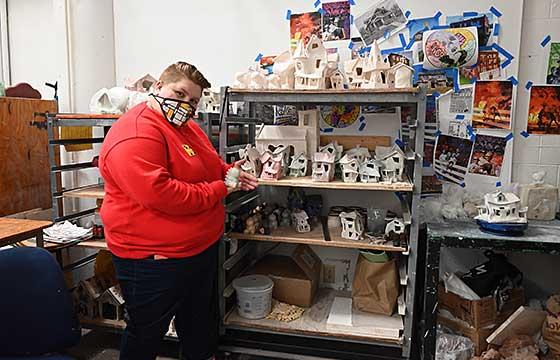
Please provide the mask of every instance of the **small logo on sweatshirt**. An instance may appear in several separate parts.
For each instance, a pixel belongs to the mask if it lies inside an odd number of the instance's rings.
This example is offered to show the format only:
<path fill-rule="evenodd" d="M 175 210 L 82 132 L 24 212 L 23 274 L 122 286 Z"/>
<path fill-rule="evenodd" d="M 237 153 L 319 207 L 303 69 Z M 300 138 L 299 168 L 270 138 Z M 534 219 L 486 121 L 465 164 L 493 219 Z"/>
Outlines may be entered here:
<path fill-rule="evenodd" d="M 188 145 L 187 144 L 183 144 L 182 147 L 188 156 L 192 157 L 196 155 L 195 151 Z"/>

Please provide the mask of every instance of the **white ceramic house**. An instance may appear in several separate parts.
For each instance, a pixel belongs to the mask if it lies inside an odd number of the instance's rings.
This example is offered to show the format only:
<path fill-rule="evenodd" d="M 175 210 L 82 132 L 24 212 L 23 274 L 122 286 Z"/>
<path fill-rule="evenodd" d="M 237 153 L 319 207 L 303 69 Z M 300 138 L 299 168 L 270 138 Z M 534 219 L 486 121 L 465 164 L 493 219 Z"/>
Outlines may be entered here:
<path fill-rule="evenodd" d="M 478 206 L 479 214 L 474 219 L 485 221 L 489 223 L 511 223 L 522 224 L 527 223 L 527 207 L 522 208 L 520 199 L 513 193 L 503 192 L 498 190 L 498 191 L 484 195 L 484 206 Z"/>
<path fill-rule="evenodd" d="M 282 80 L 280 76 L 276 74 L 269 74 L 266 76 L 267 84 L 267 89 L 273 89 L 271 90 L 277 89 L 281 89 L 282 87 Z"/>
<path fill-rule="evenodd" d="M 149 92 L 152 87 L 157 81 L 152 75 L 147 74 L 135 80 L 129 79 L 125 80 L 125 88 L 132 91 L 145 92 Z"/>
<path fill-rule="evenodd" d="M 307 214 L 304 210 L 295 210 L 292 214 L 292 222 L 294 225 L 296 231 L 301 233 L 310 232 L 311 230 L 310 225 L 308 221 L 309 218 Z"/>
<path fill-rule="evenodd" d="M 360 181 L 363 183 L 376 183 L 380 181 L 381 177 L 381 170 L 384 164 L 374 159 L 369 159 L 361 164 L 359 170 Z"/>
<path fill-rule="evenodd" d="M 389 65 L 383 61 L 380 50 L 376 39 L 372 45 L 372 47 L 369 56 L 368 66 L 366 69 L 367 83 L 361 87 L 372 89 L 388 88 L 387 79 L 387 73 L 389 69 Z"/>
<path fill-rule="evenodd" d="M 325 89 L 325 76 L 327 65 L 327 52 L 323 44 L 322 40 L 315 35 L 312 35 L 307 45 L 304 45 L 303 39 L 299 41 L 298 45 L 292 56 L 294 60 L 295 68 L 294 79 L 295 77 L 295 89 Z"/>
<path fill-rule="evenodd" d="M 344 89 L 345 79 L 344 74 L 341 70 L 337 69 L 329 76 L 329 83 L 330 87 L 328 88 L 335 90 L 340 90 Z"/>
<path fill-rule="evenodd" d="M 201 97 L 198 109 L 202 112 L 209 113 L 220 113 L 220 100 L 219 102 L 220 94 L 209 89 L 204 89 Z"/>
<path fill-rule="evenodd" d="M 387 72 L 387 81 L 388 87 L 393 88 L 413 88 L 413 80 L 414 69 L 406 64 L 399 62 L 390 68 Z"/>
<path fill-rule="evenodd" d="M 334 176 L 334 171 L 335 155 L 327 152 L 316 152 L 313 157 L 312 178 L 313 181 L 325 182 L 329 182 L 333 180 Z"/>
<path fill-rule="evenodd" d="M 342 156 L 343 149 L 344 148 L 335 141 L 323 146 L 319 148 L 319 152 L 333 154 L 335 157 L 335 161 L 339 161 Z"/>
<path fill-rule="evenodd" d="M 290 51 L 286 51 L 276 57 L 274 61 L 273 70 L 273 74 L 280 76 L 280 89 L 294 89 L 295 73 L 295 65 Z"/>
<path fill-rule="evenodd" d="M 350 212 L 341 212 L 339 216 L 341 221 L 342 227 L 342 232 L 341 236 L 346 239 L 355 240 L 359 240 L 364 232 L 364 228 L 363 219 L 361 215 L 355 211 Z"/>
<path fill-rule="evenodd" d="M 242 170 L 256 177 L 260 175 L 262 169 L 261 156 L 260 152 L 254 147 L 250 144 L 248 144 L 245 149 L 240 149 L 239 151 L 240 159 L 245 161 L 241 166 Z"/>
<path fill-rule="evenodd" d="M 308 159 L 305 154 L 301 153 L 292 157 L 292 160 L 289 166 L 289 175 L 293 177 L 303 177 L 307 175 L 308 163 Z"/>
<path fill-rule="evenodd" d="M 355 58 L 344 62 L 344 71 L 348 80 L 350 90 L 351 89 L 358 89 L 363 87 L 368 82 L 369 74 L 370 73 L 366 74 L 366 69 L 370 69 L 369 59 L 360 57 Z"/>
<path fill-rule="evenodd" d="M 404 234 L 405 230 L 405 225 L 402 219 L 395 218 L 388 223 L 387 224 L 385 228 L 385 234 L 386 236 L 390 236 L 392 232 L 398 235 Z"/>
<path fill-rule="evenodd" d="M 357 157 L 353 157 L 346 154 L 340 159 L 339 164 L 341 165 L 342 173 L 342 178 L 344 182 L 348 182 L 352 183 L 356 182 L 358 177 L 359 171 L 360 163 Z"/>
<path fill-rule="evenodd" d="M 264 125 L 256 137 L 255 141 L 256 149 L 262 154 L 264 151 L 269 150 L 274 152 L 278 147 L 283 147 L 289 150 L 292 146 L 294 154 L 304 153 L 307 154 L 307 129 L 302 127 L 294 126 Z M 286 167 L 288 164 L 288 160 L 287 158 Z"/>
<path fill-rule="evenodd" d="M 260 160 L 262 164 L 262 171 L 259 177 L 264 180 L 276 180 L 280 179 L 283 174 L 282 164 L 284 156 L 283 152 L 278 153 L 274 153 L 270 150 L 266 150 L 262 155 Z"/>
<path fill-rule="evenodd" d="M 119 285 L 116 285 L 108 289 L 107 289 L 99 299 L 98 303 L 99 307 L 99 313 L 100 317 L 107 320 L 111 320 L 120 321 L 124 320 L 124 299 L 122 295 L 121 290 Z"/>
<path fill-rule="evenodd" d="M 399 146 L 395 145 L 391 148 L 376 146 L 376 159 L 382 162 L 384 166 L 381 172 L 382 177 L 382 181 L 391 183 L 396 182 L 402 181 L 403 177 L 404 169 L 405 155 Z"/>

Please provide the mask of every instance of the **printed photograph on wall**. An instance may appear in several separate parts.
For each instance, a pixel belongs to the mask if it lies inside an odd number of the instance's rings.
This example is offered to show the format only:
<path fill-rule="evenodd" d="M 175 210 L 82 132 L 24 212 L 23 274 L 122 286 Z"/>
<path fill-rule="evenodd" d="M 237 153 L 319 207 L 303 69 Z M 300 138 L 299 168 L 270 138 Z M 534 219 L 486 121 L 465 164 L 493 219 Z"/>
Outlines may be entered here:
<path fill-rule="evenodd" d="M 430 30 L 435 26 L 439 26 L 439 22 L 438 18 L 434 17 L 430 17 L 428 18 L 424 18 L 410 19 L 406 25 L 409 31 L 409 39 L 413 39 L 420 38 L 421 40 L 423 32 Z"/>
<path fill-rule="evenodd" d="M 482 38 L 487 38 L 486 42 L 482 42 L 479 37 L 480 46 L 490 46 L 497 40 L 497 36 L 493 36 L 493 32 L 495 24 L 498 23 L 498 18 L 496 18 L 492 12 L 483 13 L 478 13 L 446 16 L 446 24 L 451 26 L 451 24 L 455 24 L 463 22 L 467 26 L 478 26 L 480 25 L 487 28 L 485 29 L 479 29 L 479 34 L 481 34 Z M 481 19 L 482 15 L 486 17 L 486 19 Z"/>
<path fill-rule="evenodd" d="M 496 177 L 500 177 L 507 141 L 504 137 L 476 134 L 472 155 L 470 160 L 469 173 Z"/>
<path fill-rule="evenodd" d="M 407 20 L 402 10 L 395 0 L 384 0 L 374 5 L 361 15 L 355 19 L 355 25 L 364 41 L 367 45 L 371 45 L 373 41 L 384 37 L 386 33 L 389 34 L 396 30 L 401 28 L 406 24 Z"/>
<path fill-rule="evenodd" d="M 478 38 L 479 46 L 486 46 L 491 35 L 492 28 L 486 15 L 482 15 L 474 18 L 466 19 L 449 24 L 451 28 L 461 28 L 476 27 L 477 29 Z"/>
<path fill-rule="evenodd" d="M 423 38 L 423 46 L 424 58 L 423 67 L 430 70 L 475 65 L 478 59 L 478 37 L 476 27 L 468 27 L 466 28 L 454 28 L 431 30 L 424 33 Z"/>
<path fill-rule="evenodd" d="M 560 134 L 560 85 L 535 85 L 531 87 L 528 119 L 527 132 L 531 134 L 552 134 L 556 135 Z"/>
<path fill-rule="evenodd" d="M 453 182 L 459 184 L 463 183 L 468 169 L 469 160 L 471 155 L 473 144 L 472 140 L 446 135 L 440 135 L 438 137 L 434 154 L 434 161 L 433 161 L 435 172 L 441 179 Z"/>
<path fill-rule="evenodd" d="M 321 38 L 322 38 L 321 13 L 319 12 L 307 12 L 309 13 L 292 14 L 290 18 L 290 42 L 292 49 L 295 49 L 299 40 L 303 39 L 305 46 L 309 41 L 310 37 L 314 34 Z"/>
<path fill-rule="evenodd" d="M 456 114 L 464 114 L 472 112 L 473 92 L 473 88 L 465 88 L 457 92 L 453 92 L 451 93 L 449 109 L 449 113 Z"/>
<path fill-rule="evenodd" d="M 550 51 L 549 56 L 547 73 L 546 82 L 548 84 L 560 85 L 560 43 L 554 43 L 554 42 L 550 44 Z"/>
<path fill-rule="evenodd" d="M 350 39 L 350 3 L 347 1 L 339 1 L 338 2 L 324 3 L 322 7 L 324 11 L 322 23 L 323 41 L 333 41 Z"/>
<path fill-rule="evenodd" d="M 469 134 L 468 130 L 469 122 L 466 120 L 461 121 L 457 120 L 449 120 L 448 125 L 448 129 L 447 134 L 453 136 L 463 138 L 469 138 Z"/>
<path fill-rule="evenodd" d="M 459 68 L 460 80 L 460 85 L 466 85 L 471 84 L 476 80 L 495 80 L 500 79 L 501 75 L 500 59 L 498 51 L 480 51 L 478 55 L 478 61 L 476 66 L 464 67 Z"/>
<path fill-rule="evenodd" d="M 512 94 L 513 88 L 512 81 L 477 81 L 475 86 L 472 123 L 474 128 L 510 129 L 511 125 Z"/>
<path fill-rule="evenodd" d="M 324 106 L 320 108 L 321 112 L 321 116 L 326 125 L 333 128 L 345 128 L 355 123 L 358 118 L 360 114 L 360 106 L 354 105 L 334 105 L 332 106 Z"/>
<path fill-rule="evenodd" d="M 442 193 L 442 184 L 440 180 L 438 179 L 436 175 L 431 175 L 429 176 L 422 176 L 422 191 L 421 189 L 422 194 L 438 194 Z"/>
<path fill-rule="evenodd" d="M 424 86 L 428 89 L 454 88 L 454 78 L 453 69 L 440 69 L 438 70 L 433 70 L 415 71 L 413 77 L 413 84 L 416 86 Z"/>

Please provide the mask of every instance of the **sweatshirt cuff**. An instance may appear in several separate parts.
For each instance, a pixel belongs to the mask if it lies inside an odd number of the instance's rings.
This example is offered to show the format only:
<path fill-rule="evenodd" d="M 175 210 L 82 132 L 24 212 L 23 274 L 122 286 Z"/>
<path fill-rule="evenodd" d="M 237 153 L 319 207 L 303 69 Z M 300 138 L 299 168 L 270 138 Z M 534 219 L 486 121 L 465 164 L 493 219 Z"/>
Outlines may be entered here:
<path fill-rule="evenodd" d="M 218 181 L 210 182 L 209 186 L 214 192 L 218 197 L 219 201 L 220 200 L 224 199 L 227 195 L 227 188 L 224 181 L 220 180 L 216 180 Z"/>

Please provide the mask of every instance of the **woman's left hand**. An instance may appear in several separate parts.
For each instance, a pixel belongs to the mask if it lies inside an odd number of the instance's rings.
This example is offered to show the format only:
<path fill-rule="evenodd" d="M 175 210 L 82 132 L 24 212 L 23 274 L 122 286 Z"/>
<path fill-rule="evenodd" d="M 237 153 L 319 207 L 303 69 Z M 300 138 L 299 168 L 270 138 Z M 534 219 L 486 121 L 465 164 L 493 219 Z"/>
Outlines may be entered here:
<path fill-rule="evenodd" d="M 238 186 L 240 190 L 247 191 L 253 190 L 257 188 L 258 184 L 258 179 L 254 176 L 248 173 L 243 171 L 240 166 L 244 163 L 244 160 L 241 160 L 234 163 L 234 167 L 238 168 L 241 172 L 238 178 L 239 182 Z"/>

